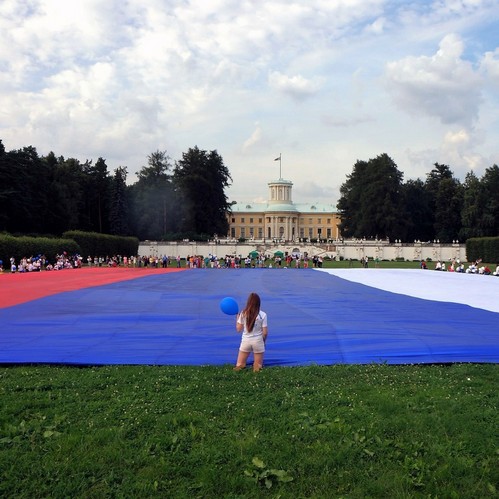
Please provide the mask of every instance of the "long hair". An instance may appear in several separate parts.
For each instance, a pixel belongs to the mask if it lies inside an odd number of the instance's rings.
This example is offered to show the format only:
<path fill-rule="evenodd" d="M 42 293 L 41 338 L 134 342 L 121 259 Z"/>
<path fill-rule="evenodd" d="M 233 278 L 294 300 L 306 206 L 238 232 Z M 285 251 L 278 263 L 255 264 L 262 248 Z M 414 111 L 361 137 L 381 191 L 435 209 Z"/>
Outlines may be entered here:
<path fill-rule="evenodd" d="M 260 303 L 261 303 L 259 295 L 255 293 L 250 293 L 247 302 L 246 306 L 243 312 L 245 318 L 246 328 L 248 332 L 252 332 L 255 322 L 260 310 Z"/>

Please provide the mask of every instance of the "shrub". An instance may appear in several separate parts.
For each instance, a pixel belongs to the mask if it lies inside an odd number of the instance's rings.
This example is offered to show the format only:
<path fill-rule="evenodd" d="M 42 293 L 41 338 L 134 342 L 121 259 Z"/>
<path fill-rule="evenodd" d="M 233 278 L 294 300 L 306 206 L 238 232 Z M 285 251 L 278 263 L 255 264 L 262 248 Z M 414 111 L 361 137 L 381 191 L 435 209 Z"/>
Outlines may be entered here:
<path fill-rule="evenodd" d="M 125 237 L 92 232 L 74 231 L 68 231 L 63 234 L 64 237 L 72 239 L 78 244 L 81 250 L 81 255 L 85 257 L 90 256 L 104 256 L 121 255 L 126 256 L 137 255 L 138 251 L 139 241 L 136 237 Z"/>
<path fill-rule="evenodd" d="M 466 252 L 468 261 L 474 261 L 480 259 L 486 262 L 495 262 L 499 261 L 499 237 L 484 237 L 482 238 L 471 238 L 466 241 Z"/>
<path fill-rule="evenodd" d="M 44 255 L 48 261 L 54 262 L 57 255 L 65 252 L 70 255 L 81 254 L 80 246 L 73 239 L 65 238 L 32 237 L 26 236 L 15 237 L 8 234 L 2 234 L 0 237 L 0 258 L 3 262 L 4 268 L 8 268 L 8 263 L 11 257 L 15 258 L 16 262 L 25 257 L 35 257 L 39 255 Z"/>

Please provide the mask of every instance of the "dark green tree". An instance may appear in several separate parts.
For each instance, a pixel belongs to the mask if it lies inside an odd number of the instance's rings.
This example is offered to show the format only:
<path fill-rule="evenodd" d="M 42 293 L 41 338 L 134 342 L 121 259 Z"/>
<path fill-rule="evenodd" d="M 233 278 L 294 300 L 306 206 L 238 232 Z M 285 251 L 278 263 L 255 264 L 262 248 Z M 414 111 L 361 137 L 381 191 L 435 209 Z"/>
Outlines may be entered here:
<path fill-rule="evenodd" d="M 481 180 L 482 191 L 483 195 L 483 211 L 481 216 L 480 225 L 484 236 L 490 236 L 492 237 L 499 236 L 499 167 L 495 163 L 492 167 L 487 168 Z"/>
<path fill-rule="evenodd" d="M 410 242 L 415 240 L 426 241 L 433 239 L 434 232 L 433 225 L 433 215 L 429 196 L 421 179 L 409 180 L 402 186 L 403 202 L 405 207 L 406 237 L 407 241 Z"/>
<path fill-rule="evenodd" d="M 116 235 L 125 236 L 129 234 L 129 225 L 128 221 L 129 211 L 129 206 L 128 191 L 126 183 L 127 173 L 127 167 L 119 167 L 114 171 L 114 175 L 111 181 L 111 199 L 109 217 L 110 233 Z"/>
<path fill-rule="evenodd" d="M 463 207 L 461 213 L 461 228 L 459 234 L 459 239 L 462 240 L 473 237 L 480 237 L 484 235 L 481 225 L 481 218 L 483 213 L 484 201 L 483 188 L 480 179 L 476 176 L 474 172 L 469 172 L 466 176 L 463 186 Z"/>
<path fill-rule="evenodd" d="M 51 176 L 52 180 L 52 184 L 50 189 L 52 197 L 52 212 L 51 216 L 52 220 L 53 233 L 60 234 L 68 230 L 74 230 L 81 229 L 80 219 L 84 204 L 84 191 L 85 175 L 82 166 L 78 159 L 72 158 L 65 159 L 61 155 L 58 159 L 56 167 Z"/>
<path fill-rule="evenodd" d="M 168 233 L 176 232 L 179 209 L 172 183 L 170 171 L 172 167 L 169 157 L 166 152 L 159 150 L 148 156 L 148 164 L 138 172 L 138 181 L 131 188 L 132 220 L 133 234 L 142 239 L 164 239 Z"/>
<path fill-rule="evenodd" d="M 230 204 L 225 193 L 225 188 L 231 185 L 232 178 L 221 157 L 216 150 L 208 152 L 195 147 L 182 154 L 182 159 L 176 163 L 174 174 L 174 183 L 181 197 L 182 206 L 181 231 L 186 234 L 193 234 L 198 237 L 204 236 L 227 235 L 229 225 L 226 214 L 230 211 Z"/>
<path fill-rule="evenodd" d="M 347 175 L 347 179 L 345 183 L 340 186 L 340 197 L 337 204 L 338 210 L 341 216 L 340 231 L 343 237 L 350 238 L 355 237 L 358 232 L 359 221 L 359 215 L 362 208 L 362 194 L 365 189 L 365 183 L 368 167 L 367 161 L 357 160 L 350 175 Z"/>
<path fill-rule="evenodd" d="M 434 218 L 434 237 L 441 242 L 447 243 L 459 238 L 459 234 L 461 227 L 461 215 L 463 204 L 463 189 L 461 184 L 458 179 L 454 178 L 449 166 L 435 163 L 434 168 L 428 175 L 425 186 L 430 196 L 432 209 Z"/>
<path fill-rule="evenodd" d="M 10 216 L 11 200 L 14 194 L 12 186 L 12 177 L 11 173 L 10 162 L 4 146 L 0 139 L 0 231 L 7 231 L 8 230 Z"/>
<path fill-rule="evenodd" d="M 81 228 L 90 231 L 102 233 L 110 233 L 109 218 L 109 212 L 111 200 L 111 180 L 105 158 L 99 157 L 94 166 L 90 160 L 83 165 L 84 179 L 83 187 L 84 191 L 82 213 L 80 219 Z"/>
<path fill-rule="evenodd" d="M 401 189 L 403 175 L 398 169 L 396 163 L 386 154 L 384 153 L 367 162 L 357 161 L 352 172 L 340 189 L 341 196 L 338 203 L 338 207 L 342 218 L 341 231 L 344 237 L 371 238 L 406 238 L 406 226 L 404 220 L 404 207 Z"/>
<path fill-rule="evenodd" d="M 35 234 L 43 234 L 48 232 L 49 220 L 47 216 L 49 203 L 47 171 L 46 166 L 39 156 L 35 148 L 31 146 L 25 147 L 16 151 L 6 153 L 2 144 L 0 155 L 0 176 L 1 180 L 0 195 L 0 229 L 14 233 Z"/>

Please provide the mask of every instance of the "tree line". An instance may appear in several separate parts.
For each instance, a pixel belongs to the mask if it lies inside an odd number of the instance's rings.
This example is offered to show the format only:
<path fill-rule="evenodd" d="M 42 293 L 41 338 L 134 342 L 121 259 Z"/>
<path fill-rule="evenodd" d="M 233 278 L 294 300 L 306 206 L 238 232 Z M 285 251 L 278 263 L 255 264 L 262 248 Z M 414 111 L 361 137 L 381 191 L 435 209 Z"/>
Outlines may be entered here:
<path fill-rule="evenodd" d="M 127 166 L 118 166 L 111 175 L 105 160 L 101 157 L 95 162 L 57 156 L 52 152 L 41 157 L 33 146 L 7 152 L 0 139 L 0 231 L 17 234 L 58 236 L 69 230 L 77 230 L 126 236 L 132 235 L 144 240 L 206 239 L 215 235 L 226 236 L 229 227 L 227 217 L 231 207 L 224 190 L 233 182 L 229 172 L 218 152 L 201 150 L 196 146 L 183 153 L 180 160 L 173 162 L 166 152 L 158 150 L 147 157 L 147 162 L 137 174 L 137 181 L 127 185 Z M 340 198 L 337 205 L 341 220 L 340 230 L 343 237 L 400 240 L 404 242 L 437 240 L 447 243 L 455 240 L 464 241 L 470 237 L 499 236 L 499 167 L 493 164 L 480 179 L 470 170 L 462 184 L 447 165 L 436 163 L 425 179 L 403 181 L 403 174 L 388 154 L 384 153 L 375 158 L 357 161 L 340 189 Z"/>
<path fill-rule="evenodd" d="M 216 150 L 210 151 L 201 150 L 196 146 L 183 153 L 180 160 L 173 162 L 166 151 L 156 151 L 147 157 L 147 162 L 137 174 L 138 180 L 131 185 L 127 184 L 127 166 L 118 166 L 111 175 L 105 160 L 101 156 L 94 164 L 92 160 L 82 162 L 74 158 L 57 157 L 53 152 L 41 157 L 33 146 L 7 152 L 0 139 L 0 231 L 16 234 L 47 235 L 58 236 L 69 230 L 77 230 L 127 236 L 132 234 L 140 239 L 205 239 L 216 234 L 225 235 L 228 231 L 227 213 L 230 207 L 225 191 L 232 181 L 229 171 Z"/>
<path fill-rule="evenodd" d="M 358 160 L 340 189 L 340 197 L 337 207 L 342 220 L 340 228 L 343 237 L 391 239 L 405 242 L 438 240 L 444 243 L 449 243 L 456 240 L 464 241 L 472 237 L 499 236 L 499 167 L 495 164 L 487 169 L 480 179 L 472 170 L 467 174 L 463 183 L 456 178 L 448 165 L 435 163 L 433 168 L 427 175 L 425 180 L 420 179 L 403 182 L 403 174 L 392 159 L 384 153 L 367 161 Z"/>

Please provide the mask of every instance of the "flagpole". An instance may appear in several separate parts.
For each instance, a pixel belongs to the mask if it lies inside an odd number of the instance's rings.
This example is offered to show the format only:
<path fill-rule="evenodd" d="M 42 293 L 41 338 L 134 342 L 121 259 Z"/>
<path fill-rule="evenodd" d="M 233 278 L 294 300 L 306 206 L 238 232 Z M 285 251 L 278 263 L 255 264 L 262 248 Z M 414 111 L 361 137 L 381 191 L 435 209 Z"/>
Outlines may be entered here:
<path fill-rule="evenodd" d="M 282 178 L 282 153 L 280 153 L 279 157 L 274 160 L 275 161 L 279 161 L 280 166 L 279 169 L 279 180 L 283 179 Z"/>

